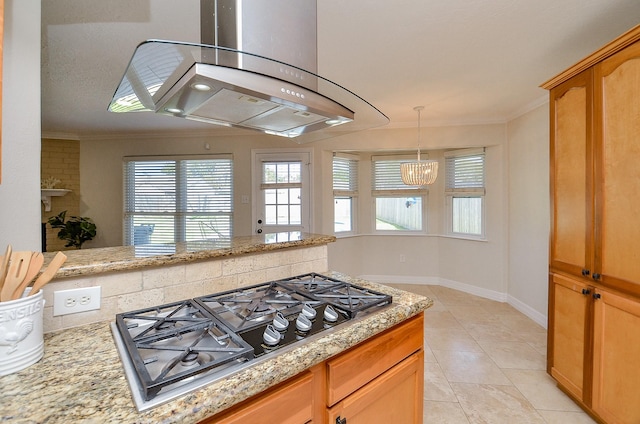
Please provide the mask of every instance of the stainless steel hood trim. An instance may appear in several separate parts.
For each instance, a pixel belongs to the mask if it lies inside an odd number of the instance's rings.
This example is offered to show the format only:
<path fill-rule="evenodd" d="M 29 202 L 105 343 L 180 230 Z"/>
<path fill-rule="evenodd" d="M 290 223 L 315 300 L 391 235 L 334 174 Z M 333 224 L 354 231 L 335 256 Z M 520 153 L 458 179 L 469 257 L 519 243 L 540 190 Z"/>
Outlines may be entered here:
<path fill-rule="evenodd" d="M 247 80 L 247 75 L 254 76 L 265 83 L 265 89 L 269 85 L 276 87 L 288 86 L 291 92 L 307 93 L 306 98 L 281 96 L 265 93 L 262 87 L 243 87 L 255 96 L 299 111 L 316 113 L 328 119 L 335 115 L 346 118 L 345 123 L 333 126 L 315 122 L 305 128 L 296 130 L 300 135 L 292 139 L 298 143 L 306 143 L 385 125 L 390 121 L 385 115 L 365 100 L 338 84 L 300 68 L 275 60 L 253 54 L 219 46 L 161 40 L 148 40 L 138 45 L 108 108 L 112 112 L 152 111 L 166 114 L 171 95 L 182 89 L 181 82 L 191 81 L 190 72 L 195 74 L 197 69 L 204 70 L 215 75 L 239 73 L 238 77 L 232 76 L 233 82 L 218 81 L 229 88 L 242 85 L 234 82 Z M 184 117 L 222 125 L 253 129 L 265 133 L 292 136 L 288 133 L 262 128 L 254 122 L 228 122 L 186 113 Z M 329 104 L 344 112 L 335 114 L 329 113 L 324 109 Z M 318 108 L 318 99 L 323 99 L 324 106 Z M 234 69 L 237 63 L 242 63 L 242 69 Z M 307 99 L 314 101 L 306 104 Z M 352 112 L 352 116 L 343 111 Z M 181 112 L 173 115 L 182 116 Z"/>
<path fill-rule="evenodd" d="M 353 120 L 354 115 L 352 111 L 333 101 L 312 91 L 284 81 L 245 71 L 206 64 L 196 63 L 180 80 L 172 89 L 159 100 L 155 108 L 157 113 L 214 123 L 227 123 L 231 126 L 254 129 L 288 137 L 296 137 L 303 133 L 321 129 L 327 125 L 339 125 Z M 204 91 L 199 90 L 195 87 L 210 88 Z"/>

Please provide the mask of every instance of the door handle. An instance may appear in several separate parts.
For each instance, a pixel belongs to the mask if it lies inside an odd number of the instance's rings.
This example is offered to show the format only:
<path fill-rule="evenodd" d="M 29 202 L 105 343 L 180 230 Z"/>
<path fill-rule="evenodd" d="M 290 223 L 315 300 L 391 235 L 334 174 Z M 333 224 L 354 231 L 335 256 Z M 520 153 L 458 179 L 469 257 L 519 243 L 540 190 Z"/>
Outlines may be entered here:
<path fill-rule="evenodd" d="M 260 228 L 256 230 L 256 233 L 260 234 L 264 231 Z"/>

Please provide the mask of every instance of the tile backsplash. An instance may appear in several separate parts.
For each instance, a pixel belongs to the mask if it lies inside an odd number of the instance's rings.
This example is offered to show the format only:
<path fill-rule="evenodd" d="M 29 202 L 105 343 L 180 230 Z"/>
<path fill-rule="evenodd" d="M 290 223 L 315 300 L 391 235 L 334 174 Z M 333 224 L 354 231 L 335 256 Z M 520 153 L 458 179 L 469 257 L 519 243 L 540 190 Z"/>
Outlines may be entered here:
<path fill-rule="evenodd" d="M 101 321 L 113 321 L 117 313 L 125 312 L 251 285 L 311 272 L 321 273 L 328 271 L 327 245 L 303 247 L 260 253 L 218 258 L 177 265 L 148 268 L 139 270 L 104 273 L 80 277 L 61 278 L 51 281 L 44 289 L 45 306 L 44 311 L 44 329 L 45 333 Z M 58 316 L 53 316 L 53 291 L 101 286 L 101 308 L 97 310 Z"/>

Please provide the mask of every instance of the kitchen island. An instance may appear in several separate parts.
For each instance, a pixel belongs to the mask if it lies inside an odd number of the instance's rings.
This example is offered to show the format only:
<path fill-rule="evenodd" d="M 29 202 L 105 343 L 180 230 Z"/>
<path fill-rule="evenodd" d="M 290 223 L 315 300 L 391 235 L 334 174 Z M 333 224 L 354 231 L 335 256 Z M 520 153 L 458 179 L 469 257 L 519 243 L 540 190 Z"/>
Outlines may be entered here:
<path fill-rule="evenodd" d="M 353 351 L 387 335 L 399 334 L 398 329 L 411 322 L 414 381 L 422 380 L 421 356 L 422 352 L 422 312 L 433 304 L 430 299 L 327 270 L 326 244 L 335 240 L 332 236 L 300 234 L 275 240 L 267 239 L 268 235 L 235 239 L 223 246 L 199 245 L 169 247 L 174 251 L 155 251 L 150 247 L 97 249 L 69 252 L 69 259 L 51 284 L 45 287 L 45 300 L 52 306 L 53 290 L 101 285 L 102 303 L 100 310 L 54 317 L 50 306 L 45 306 L 45 351 L 43 359 L 26 369 L 11 375 L 0 377 L 0 420 L 19 423 L 109 423 L 196 423 L 226 411 L 287 381 Z M 135 407 L 110 327 L 117 313 L 233 288 L 308 272 L 317 272 L 393 296 L 392 304 L 373 314 L 356 319 L 327 331 L 305 344 L 281 350 L 219 381 L 149 410 L 140 413 Z"/>
<path fill-rule="evenodd" d="M 388 287 L 334 273 L 329 274 L 393 296 L 392 306 L 362 320 L 346 324 L 305 345 L 274 356 L 221 381 L 140 414 L 134 405 L 108 322 L 101 322 L 45 334 L 45 354 L 43 359 L 25 370 L 0 378 L 1 399 L 0 404 L 0 420 L 18 423 L 196 423 L 266 390 L 419 314 L 433 304 L 430 299 Z"/>

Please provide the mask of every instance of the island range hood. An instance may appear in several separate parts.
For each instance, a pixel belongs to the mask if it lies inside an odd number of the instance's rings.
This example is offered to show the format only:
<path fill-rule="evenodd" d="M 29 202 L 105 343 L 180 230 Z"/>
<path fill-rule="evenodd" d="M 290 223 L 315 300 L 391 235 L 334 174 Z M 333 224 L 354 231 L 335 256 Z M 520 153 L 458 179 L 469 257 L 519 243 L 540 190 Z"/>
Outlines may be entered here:
<path fill-rule="evenodd" d="M 237 127 L 290 138 L 299 143 L 305 143 L 384 125 L 390 122 L 386 116 L 359 96 L 331 81 L 317 75 L 316 0 L 202 0 L 200 21 L 201 44 L 161 40 L 147 40 L 137 47 L 108 108 L 112 112 L 127 112 L 148 111 L 228 127 Z"/>

